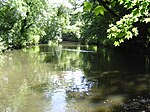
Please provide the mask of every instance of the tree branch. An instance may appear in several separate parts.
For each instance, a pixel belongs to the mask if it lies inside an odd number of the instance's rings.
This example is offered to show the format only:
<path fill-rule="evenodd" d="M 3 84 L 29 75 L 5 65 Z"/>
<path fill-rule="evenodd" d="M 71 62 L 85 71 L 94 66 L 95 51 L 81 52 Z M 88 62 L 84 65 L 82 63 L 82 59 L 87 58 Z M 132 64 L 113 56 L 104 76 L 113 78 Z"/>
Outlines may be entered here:
<path fill-rule="evenodd" d="M 25 29 L 26 29 L 27 22 L 27 18 L 29 14 L 28 10 L 26 13 L 27 17 L 26 15 L 25 19 L 23 19 L 20 32 L 22 33 L 20 34 L 23 34 Z"/>
<path fill-rule="evenodd" d="M 28 25 L 25 29 L 27 29 L 33 25 L 33 23 L 32 23 Z"/>
<path fill-rule="evenodd" d="M 11 30 L 14 26 L 14 25 L 13 23 L 10 27 L 6 27 L 0 26 L 0 31 L 6 31 Z"/>

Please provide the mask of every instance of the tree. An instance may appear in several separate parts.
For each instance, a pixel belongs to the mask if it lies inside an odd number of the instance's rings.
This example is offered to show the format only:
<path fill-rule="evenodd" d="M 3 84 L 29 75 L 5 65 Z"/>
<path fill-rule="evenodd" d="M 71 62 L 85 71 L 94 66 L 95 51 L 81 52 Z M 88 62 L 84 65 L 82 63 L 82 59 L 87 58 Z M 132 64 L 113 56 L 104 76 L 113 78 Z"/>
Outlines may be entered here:
<path fill-rule="evenodd" d="M 37 43 L 40 37 L 41 36 L 42 36 L 43 31 L 42 29 L 45 24 L 44 23 L 45 18 L 46 14 L 45 13 L 47 8 L 47 4 L 48 4 L 46 0 L 34 0 L 30 1 L 24 0 L 15 0 L 3 1 L 4 0 L 0 1 L 0 6 L 2 7 L 0 10 L 1 13 L 0 14 L 1 21 L 0 22 L 0 35 L 1 41 L 6 49 L 9 48 L 20 48 L 29 45 Z"/>
<path fill-rule="evenodd" d="M 79 27 L 76 26 L 78 25 L 73 25 L 71 24 L 72 18 L 76 14 L 73 14 L 74 10 L 77 5 L 74 0 L 72 0 L 70 4 L 69 3 L 69 1 L 65 1 L 64 3 L 58 2 L 60 1 L 40 0 L 34 0 L 30 1 L 26 0 L 11 0 L 7 1 L 1 0 L 0 3 L 0 7 L 2 7 L 0 10 L 0 20 L 1 18 L 0 25 L 0 47 L 1 49 L 5 49 L 14 48 L 19 49 L 23 47 L 40 43 L 48 43 L 48 41 L 58 42 L 59 41 L 64 37 L 65 39 L 65 37 L 69 38 L 70 32 L 74 34 L 75 34 L 75 38 L 80 36 Z M 72 7 L 68 7 L 67 5 L 68 3 Z"/>
<path fill-rule="evenodd" d="M 92 14 L 89 12 L 85 12 L 82 16 L 83 20 L 83 24 L 81 32 L 82 35 L 81 42 L 85 44 L 85 43 L 88 44 L 106 45 L 108 45 L 110 41 L 105 37 L 107 36 L 106 32 L 108 28 L 110 20 L 111 22 L 112 20 L 112 16 L 108 13 L 103 16 L 99 15 L 95 16 L 97 15 Z"/>
<path fill-rule="evenodd" d="M 85 9 L 89 11 L 93 10 L 96 15 L 100 14 L 104 16 L 104 12 L 108 12 L 113 16 L 114 20 L 114 21 L 111 22 L 107 31 L 108 35 L 107 37 L 111 40 L 113 41 L 115 46 L 118 46 L 125 41 L 130 39 L 131 40 L 135 43 L 139 43 L 145 46 L 148 46 L 149 44 L 149 38 L 150 33 L 149 28 L 150 21 L 149 10 L 150 1 L 148 0 L 132 0 L 134 1 L 126 0 L 104 0 L 94 0 L 90 2 L 86 2 L 85 0 L 84 5 Z M 120 12 L 123 12 L 117 9 L 116 11 L 116 6 L 122 6 L 124 11 L 126 11 L 121 14 Z M 134 37 L 139 37 L 135 39 L 131 39 Z M 95 6 L 96 3 L 96 8 Z"/>
<path fill-rule="evenodd" d="M 48 12 L 53 14 L 49 14 L 48 20 L 45 22 L 47 22 L 44 28 L 44 30 L 46 34 L 47 35 L 45 35 L 39 40 L 43 43 L 48 43 L 50 41 L 57 42 L 61 41 L 62 37 L 62 35 L 64 31 L 65 26 L 68 24 L 69 20 L 69 13 L 70 9 L 64 5 L 62 4 L 57 5 L 59 6 L 50 5 L 52 9 L 48 10 L 50 11 Z"/>
<path fill-rule="evenodd" d="M 110 6 L 100 5 L 101 3 L 101 1 L 97 1 L 95 2 L 84 2 L 84 7 L 83 20 L 84 26 L 83 24 L 82 35 L 82 41 L 88 44 L 90 43 L 91 44 L 104 45 L 109 46 L 113 43 L 107 38 L 107 33 L 106 33 L 110 23 L 111 23 L 117 19 L 119 18 L 118 14 L 122 13 L 124 10 L 122 7 L 117 5 L 110 9 Z M 106 10 L 105 7 L 109 8 L 109 11 Z M 123 10 L 120 12 L 117 10 Z M 90 13 L 93 12 L 95 13 Z M 117 14 L 115 14 L 116 12 Z"/>
<path fill-rule="evenodd" d="M 150 32 L 148 30 L 149 27 L 148 26 L 150 21 L 149 10 L 150 1 L 148 0 L 138 0 L 140 1 L 135 0 L 133 1 L 119 0 L 120 4 L 123 4 L 129 11 L 130 9 L 130 13 L 126 14 L 117 21 L 116 24 L 110 24 L 108 31 L 107 29 L 108 34 L 108 38 L 112 39 L 114 40 L 114 44 L 115 46 L 119 46 L 120 44 L 126 40 L 132 39 L 133 37 L 137 37 L 139 34 L 139 36 L 136 40 L 138 41 L 135 41 L 144 44 L 146 46 L 150 45 L 149 44 L 149 34 Z M 143 30 L 141 32 L 141 29 L 145 29 Z M 142 32 L 143 31 L 145 32 Z"/>

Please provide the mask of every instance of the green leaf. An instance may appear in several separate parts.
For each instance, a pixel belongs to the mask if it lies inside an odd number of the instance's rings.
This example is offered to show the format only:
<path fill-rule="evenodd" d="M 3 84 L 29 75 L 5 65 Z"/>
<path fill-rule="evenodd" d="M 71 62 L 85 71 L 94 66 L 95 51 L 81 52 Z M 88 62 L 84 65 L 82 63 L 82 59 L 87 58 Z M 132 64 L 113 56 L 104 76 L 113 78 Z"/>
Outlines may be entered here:
<path fill-rule="evenodd" d="M 132 39 L 133 34 L 129 31 L 128 31 L 125 37 L 125 38 L 129 40 L 131 37 Z"/>
<path fill-rule="evenodd" d="M 139 13 L 139 9 L 135 8 L 137 9 L 135 9 L 132 11 L 133 15 L 134 16 L 135 16 Z"/>
<path fill-rule="evenodd" d="M 150 22 L 150 18 L 145 18 L 145 20 L 143 20 L 147 23 Z"/>
<path fill-rule="evenodd" d="M 135 26 L 133 29 L 132 27 L 132 31 L 135 36 L 139 35 L 138 34 L 138 30 Z"/>
<path fill-rule="evenodd" d="M 123 4 L 125 2 L 123 0 L 119 0 L 120 4 Z"/>
<path fill-rule="evenodd" d="M 88 2 L 84 2 L 84 10 L 88 10 L 90 12 L 92 7 L 92 3 Z"/>
<path fill-rule="evenodd" d="M 106 11 L 106 9 L 102 6 L 97 6 L 94 10 L 95 15 L 102 14 L 100 15 L 104 15 L 104 11 Z"/>
<path fill-rule="evenodd" d="M 99 9 L 100 11 L 99 6 L 97 6 L 94 10 L 95 15 L 98 15 L 99 13 Z"/>
<path fill-rule="evenodd" d="M 114 44 L 115 46 L 119 46 L 121 44 L 117 41 L 115 41 Z"/>
<path fill-rule="evenodd" d="M 101 15 L 104 15 L 104 11 L 102 10 L 99 11 Z"/>
<path fill-rule="evenodd" d="M 124 40 L 122 39 L 120 39 L 119 42 L 120 43 L 124 42 Z"/>
<path fill-rule="evenodd" d="M 115 7 L 116 3 L 116 1 L 112 1 L 111 3 L 112 7 Z"/>

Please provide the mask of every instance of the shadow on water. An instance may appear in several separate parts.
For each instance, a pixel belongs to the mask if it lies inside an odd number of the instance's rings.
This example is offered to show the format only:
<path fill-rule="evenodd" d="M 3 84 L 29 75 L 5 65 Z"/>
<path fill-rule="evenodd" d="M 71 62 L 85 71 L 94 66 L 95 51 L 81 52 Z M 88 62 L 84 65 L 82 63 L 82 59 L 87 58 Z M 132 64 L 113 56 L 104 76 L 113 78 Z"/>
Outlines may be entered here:
<path fill-rule="evenodd" d="M 4 58 L 1 58 L 1 62 L 3 62 L 0 66 L 0 111 L 3 112 L 7 111 L 14 112 L 24 112 L 28 111 L 37 112 L 104 112 L 146 112 L 150 111 L 150 66 L 149 62 L 150 58 L 149 56 L 141 55 L 125 54 L 111 50 L 106 49 L 102 48 L 98 48 L 95 46 L 67 45 L 49 46 L 38 46 L 27 49 L 15 51 L 5 54 Z"/>
<path fill-rule="evenodd" d="M 85 84 L 71 86 L 67 91 L 67 94 L 69 98 L 81 99 L 90 99 L 91 103 L 96 103 L 102 105 L 102 111 L 104 111 L 103 108 L 104 105 L 110 106 L 115 108 L 107 109 L 105 110 L 108 111 L 149 111 L 150 107 L 150 101 L 149 97 L 150 87 L 150 78 L 149 71 L 150 73 L 149 60 L 149 56 L 124 54 L 119 52 L 111 51 L 107 51 L 109 50 L 101 48 L 96 52 L 91 52 L 92 50 L 87 49 L 86 48 L 87 52 L 82 51 L 82 49 L 86 49 L 84 47 L 74 46 L 67 46 L 67 49 L 63 48 L 66 53 L 65 56 L 66 61 L 63 62 L 71 61 L 69 65 L 65 65 L 65 67 L 71 66 L 75 68 L 81 67 L 79 68 L 83 70 L 85 77 L 84 75 L 84 80 L 86 80 Z M 72 58 L 67 58 L 66 56 L 73 54 L 73 52 L 77 53 L 79 51 L 80 56 L 75 58 L 74 60 L 74 56 L 69 56 Z M 80 59 L 80 64 L 78 63 L 76 67 L 75 65 Z M 64 58 L 63 53 L 61 58 L 62 59 Z M 97 110 L 101 112 L 101 108 Z M 71 51 L 71 54 L 67 53 Z"/>
<path fill-rule="evenodd" d="M 105 50 L 107 49 L 100 49 L 98 53 L 95 55 L 96 54 L 90 55 L 86 54 L 86 58 L 84 59 L 89 59 L 89 62 L 85 63 L 86 66 L 88 63 L 92 63 L 92 64 L 89 69 L 84 69 L 84 71 L 87 76 L 91 76 L 91 74 L 97 79 L 99 84 L 98 85 L 99 90 L 101 90 L 101 94 L 103 98 L 107 99 L 107 103 L 111 103 L 111 99 L 109 102 L 109 97 L 111 97 L 117 100 L 117 96 L 124 102 L 120 104 L 122 105 L 114 105 L 114 107 L 112 111 L 116 112 L 116 111 L 120 112 L 121 111 L 123 112 L 148 111 L 150 110 L 150 75 L 149 56 L 136 55 L 124 54 L 120 54 L 119 52 L 109 51 Z"/>

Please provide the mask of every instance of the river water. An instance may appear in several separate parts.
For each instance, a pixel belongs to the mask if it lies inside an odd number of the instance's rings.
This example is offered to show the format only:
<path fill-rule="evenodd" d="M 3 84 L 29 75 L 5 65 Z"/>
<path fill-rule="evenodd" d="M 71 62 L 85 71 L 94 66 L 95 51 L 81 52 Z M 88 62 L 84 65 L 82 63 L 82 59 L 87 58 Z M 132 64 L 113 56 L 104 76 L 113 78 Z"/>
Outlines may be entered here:
<path fill-rule="evenodd" d="M 0 57 L 0 112 L 149 112 L 150 110 L 150 56 L 144 55 L 138 55 L 126 53 L 123 53 L 94 46 L 85 46 L 69 44 L 53 46 L 47 46 L 45 45 L 32 47 L 27 49 L 18 50 L 14 50 L 10 52 L 6 53 Z"/>

